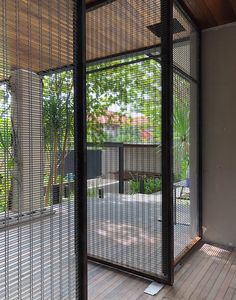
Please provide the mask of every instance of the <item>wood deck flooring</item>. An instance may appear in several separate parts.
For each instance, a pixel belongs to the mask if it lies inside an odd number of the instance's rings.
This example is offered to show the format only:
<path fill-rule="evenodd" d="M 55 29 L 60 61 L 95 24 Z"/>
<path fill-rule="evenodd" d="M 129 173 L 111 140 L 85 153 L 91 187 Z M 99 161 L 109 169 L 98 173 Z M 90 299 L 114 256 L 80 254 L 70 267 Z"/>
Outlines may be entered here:
<path fill-rule="evenodd" d="M 167 286 L 156 296 L 151 296 L 144 294 L 144 290 L 150 283 L 149 281 L 139 278 L 95 264 L 89 263 L 89 300 L 162 300 L 166 299 L 177 300 L 236 300 L 236 250 L 208 244 L 204 244 L 202 247 L 190 256 L 176 274 L 174 287 Z"/>

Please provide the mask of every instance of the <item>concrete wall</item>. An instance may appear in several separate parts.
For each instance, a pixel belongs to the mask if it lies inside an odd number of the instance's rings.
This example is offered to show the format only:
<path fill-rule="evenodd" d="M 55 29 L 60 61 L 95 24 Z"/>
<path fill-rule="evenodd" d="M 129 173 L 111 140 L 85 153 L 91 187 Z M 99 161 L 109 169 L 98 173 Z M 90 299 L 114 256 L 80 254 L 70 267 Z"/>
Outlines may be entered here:
<path fill-rule="evenodd" d="M 202 50 L 202 65 L 203 119 L 203 223 L 205 227 L 205 239 L 223 244 L 236 246 L 236 23 L 225 26 L 203 31 Z"/>

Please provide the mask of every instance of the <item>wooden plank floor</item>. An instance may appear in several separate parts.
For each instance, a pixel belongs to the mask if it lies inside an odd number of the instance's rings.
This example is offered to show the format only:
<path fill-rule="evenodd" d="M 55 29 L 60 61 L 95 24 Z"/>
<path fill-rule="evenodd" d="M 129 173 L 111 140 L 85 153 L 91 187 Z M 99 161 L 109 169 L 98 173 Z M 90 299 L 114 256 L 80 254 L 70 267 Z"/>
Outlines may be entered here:
<path fill-rule="evenodd" d="M 229 249 L 214 245 L 204 244 L 202 247 L 190 256 L 176 274 L 175 279 L 175 283 L 173 287 L 166 286 L 157 296 L 152 297 L 143 293 L 144 289 L 151 283 L 149 281 L 139 278 L 117 271 L 92 263 L 89 264 L 89 300 L 162 300 L 160 299 L 187 300 L 203 299 L 210 300 L 236 300 L 236 249 Z"/>

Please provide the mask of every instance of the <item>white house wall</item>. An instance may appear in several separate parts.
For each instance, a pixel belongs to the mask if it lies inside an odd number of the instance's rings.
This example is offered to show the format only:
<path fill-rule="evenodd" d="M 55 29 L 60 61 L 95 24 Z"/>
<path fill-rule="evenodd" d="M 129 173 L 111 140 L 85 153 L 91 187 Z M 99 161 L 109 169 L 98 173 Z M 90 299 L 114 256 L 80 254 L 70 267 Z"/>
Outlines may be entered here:
<path fill-rule="evenodd" d="M 236 246 L 236 22 L 232 24 L 203 31 L 202 38 L 202 98 L 203 122 L 202 126 L 203 130 L 203 211 L 204 239 L 223 244 Z"/>

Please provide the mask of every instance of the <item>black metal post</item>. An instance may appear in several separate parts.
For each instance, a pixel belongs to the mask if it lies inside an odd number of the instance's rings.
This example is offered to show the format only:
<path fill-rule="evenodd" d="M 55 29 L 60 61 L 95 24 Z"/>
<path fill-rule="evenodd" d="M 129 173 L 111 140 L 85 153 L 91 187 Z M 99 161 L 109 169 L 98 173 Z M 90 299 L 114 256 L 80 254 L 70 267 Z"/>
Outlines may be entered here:
<path fill-rule="evenodd" d="M 142 176 L 139 181 L 140 185 L 140 192 L 141 194 L 145 194 L 145 190 L 144 179 Z"/>
<path fill-rule="evenodd" d="M 120 147 L 119 148 L 119 193 L 122 194 L 124 193 L 124 147 L 122 146 Z"/>
<path fill-rule="evenodd" d="M 177 221 L 177 187 L 175 186 L 173 186 L 173 196 L 174 194 L 173 198 L 174 196 L 173 202 L 174 200 L 174 208 L 173 206 L 174 213 L 173 211 L 174 217 L 173 215 L 174 221 L 174 225 L 176 225 Z"/>
<path fill-rule="evenodd" d="M 173 284 L 174 278 L 174 236 L 173 213 L 173 184 L 172 180 L 173 168 L 173 37 L 172 33 L 173 27 L 173 0 L 161 0 L 161 21 L 162 27 L 161 44 L 162 66 L 162 221 L 162 258 L 163 272 L 169 284 Z"/>
<path fill-rule="evenodd" d="M 76 274 L 76 299 L 85 300 L 87 299 L 87 287 L 88 283 L 87 278 L 87 163 L 86 154 L 87 150 L 86 141 L 86 42 L 85 37 L 86 13 L 85 0 L 78 1 L 74 0 L 74 68 L 73 72 L 74 80 L 74 124 L 75 168 L 75 199 L 74 203 L 75 207 L 75 252 Z"/>
<path fill-rule="evenodd" d="M 204 237 L 203 236 L 202 225 L 203 227 L 202 220 L 202 116 L 201 87 L 201 32 L 202 31 L 198 30 L 198 41 L 199 45 L 198 50 L 198 81 L 199 79 L 198 88 L 198 138 L 198 215 L 199 213 L 198 220 L 198 233 L 200 238 Z"/>

